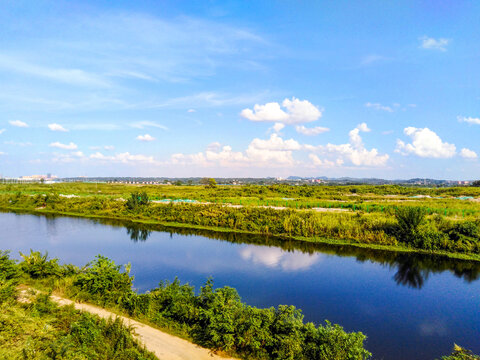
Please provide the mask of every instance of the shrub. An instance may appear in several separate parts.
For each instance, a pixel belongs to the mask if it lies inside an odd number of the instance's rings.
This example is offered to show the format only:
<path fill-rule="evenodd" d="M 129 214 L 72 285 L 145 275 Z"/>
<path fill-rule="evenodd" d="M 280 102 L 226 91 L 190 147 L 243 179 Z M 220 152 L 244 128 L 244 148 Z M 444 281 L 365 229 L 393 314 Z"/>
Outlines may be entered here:
<path fill-rule="evenodd" d="M 0 304 L 13 300 L 15 298 L 17 293 L 16 288 L 18 284 L 19 272 L 18 267 L 15 261 L 9 258 L 9 252 L 0 250 Z"/>
<path fill-rule="evenodd" d="M 469 350 L 463 348 L 455 344 L 454 343 L 454 348 L 452 353 L 450 356 L 446 356 L 442 357 L 442 360 L 476 360 L 480 359 L 480 356 L 474 354 Z"/>
<path fill-rule="evenodd" d="M 130 197 L 125 204 L 127 209 L 132 211 L 144 206 L 148 205 L 149 199 L 148 194 L 145 192 L 139 193 L 141 192 L 133 192 Z"/>
<path fill-rule="evenodd" d="M 121 272 L 122 266 L 115 264 L 113 261 L 98 254 L 94 261 L 88 264 L 86 268 L 79 274 L 73 284 L 91 296 L 95 300 L 99 300 L 104 304 L 121 304 L 123 297 L 128 297 L 132 294 L 131 286 L 134 278 L 129 276 L 130 268 L 129 264 L 124 267 L 125 272 Z"/>
<path fill-rule="evenodd" d="M 20 254 L 23 260 L 20 264 L 20 268 L 23 272 L 27 274 L 33 278 L 45 278 L 51 276 L 61 276 L 62 272 L 61 268 L 58 264 L 58 259 L 56 258 L 48 260 L 48 252 L 42 253 L 38 251 L 31 250 L 29 255 L 24 254 L 20 252 Z"/>
<path fill-rule="evenodd" d="M 424 209 L 416 207 L 400 207 L 396 212 L 395 216 L 397 221 L 397 227 L 396 231 L 397 239 L 404 242 L 409 243 L 414 243 L 414 242 L 418 236 L 420 224 L 421 225 L 425 222 L 426 212 Z"/>

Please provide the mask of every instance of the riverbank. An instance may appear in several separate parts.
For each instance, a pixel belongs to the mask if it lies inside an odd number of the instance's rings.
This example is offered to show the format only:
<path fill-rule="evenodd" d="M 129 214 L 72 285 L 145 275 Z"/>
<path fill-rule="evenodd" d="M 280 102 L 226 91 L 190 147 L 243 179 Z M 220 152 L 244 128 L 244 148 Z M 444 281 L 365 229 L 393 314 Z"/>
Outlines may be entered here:
<path fill-rule="evenodd" d="M 474 261 L 480 261 L 480 254 L 471 254 L 457 253 L 439 250 L 428 250 L 411 248 L 398 243 L 394 245 L 386 245 L 371 243 L 361 243 L 354 240 L 329 238 L 323 237 L 309 237 L 294 235 L 285 236 L 265 233 L 260 231 L 251 231 L 234 228 L 228 228 L 216 226 L 210 226 L 187 223 L 183 223 L 172 221 L 163 221 L 155 219 L 146 219 L 131 215 L 127 216 L 119 214 L 114 215 L 112 214 L 107 215 L 95 213 L 86 213 L 67 211 L 54 210 L 45 208 L 29 208 L 17 206 L 0 206 L 0 211 L 10 212 L 25 213 L 39 215 L 64 216 L 92 219 L 115 220 L 127 223 L 157 226 L 168 228 L 188 229 L 203 230 L 222 233 L 233 233 L 270 236 L 282 240 L 292 240 L 302 242 L 334 245 L 377 250 L 388 251 L 400 253 L 416 253 L 421 254 L 436 255 L 452 259 Z M 179 205 L 182 206 L 196 206 L 194 205 Z M 155 206 L 169 206 L 164 204 Z"/>
<path fill-rule="evenodd" d="M 172 282 L 162 282 L 155 288 L 144 294 L 137 293 L 133 288 L 133 278 L 130 274 L 130 265 L 120 266 L 100 254 L 81 269 L 70 264 L 58 265 L 59 259 L 49 259 L 47 255 L 32 251 L 28 254 L 21 254 L 23 259 L 20 263 L 10 259 L 8 253 L 0 251 L 0 305 L 4 302 L 12 302 L 17 296 L 19 282 L 31 288 L 43 291 L 35 298 L 40 298 L 43 307 L 51 308 L 48 302 L 49 295 L 52 291 L 76 302 L 90 303 L 102 307 L 95 310 L 105 314 L 105 309 L 112 311 L 144 323 L 149 323 L 181 333 L 200 346 L 234 356 L 251 359 L 340 359 L 366 360 L 372 355 L 362 346 L 366 336 L 359 332 L 345 332 L 342 327 L 327 322 L 317 326 L 312 323 L 304 323 L 302 312 L 293 306 L 283 305 L 261 309 L 244 304 L 236 290 L 230 287 L 214 288 L 212 280 L 208 280 L 198 293 L 188 284 L 181 284 L 177 278 Z M 154 336 L 152 328 L 146 336 Z M 186 356 L 185 359 L 202 357 Z M 169 338 L 168 346 L 174 346 Z M 184 340 L 174 339 L 182 344 Z"/>

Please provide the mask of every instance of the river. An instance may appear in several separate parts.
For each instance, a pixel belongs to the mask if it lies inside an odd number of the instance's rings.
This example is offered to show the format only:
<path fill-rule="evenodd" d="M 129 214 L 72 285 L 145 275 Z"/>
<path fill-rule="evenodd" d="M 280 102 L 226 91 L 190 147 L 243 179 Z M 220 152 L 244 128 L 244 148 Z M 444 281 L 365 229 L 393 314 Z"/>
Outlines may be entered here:
<path fill-rule="evenodd" d="M 359 249 L 347 246 L 316 245 L 257 236 L 141 226 L 113 221 L 102 221 L 65 217 L 48 217 L 24 214 L 0 213 L 0 249 L 11 250 L 11 256 L 18 259 L 19 251 L 27 252 L 31 249 L 49 252 L 50 257 L 57 257 L 63 262 L 82 266 L 99 254 L 109 257 L 119 264 L 131 263 L 137 291 L 143 292 L 156 287 L 160 281 L 178 278 L 195 286 L 197 290 L 212 276 L 216 287 L 227 285 L 237 289 L 244 302 L 257 307 L 267 307 L 290 303 L 302 309 L 306 320 L 320 324 L 326 319 L 341 325 L 348 331 L 361 331 L 367 335 L 366 348 L 374 354 L 374 359 L 434 359 L 450 353 L 454 342 L 480 354 L 480 262 L 454 261 L 439 257 Z"/>

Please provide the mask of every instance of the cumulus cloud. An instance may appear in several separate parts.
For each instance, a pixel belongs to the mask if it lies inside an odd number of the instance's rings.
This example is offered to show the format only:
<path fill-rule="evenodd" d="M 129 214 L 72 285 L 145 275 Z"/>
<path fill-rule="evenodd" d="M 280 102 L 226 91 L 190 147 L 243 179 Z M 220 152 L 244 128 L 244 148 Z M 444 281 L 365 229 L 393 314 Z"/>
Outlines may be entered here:
<path fill-rule="evenodd" d="M 360 135 L 360 132 L 369 132 L 370 130 L 366 123 L 362 123 L 349 132 L 349 144 L 331 144 L 314 146 L 306 145 L 306 149 L 319 153 L 328 158 L 332 158 L 335 160 L 321 159 L 316 155 L 314 156 L 309 156 L 315 166 L 324 166 L 331 167 L 335 165 L 340 166 L 342 165 L 347 161 L 356 166 L 378 167 L 385 166 L 389 158 L 388 154 L 381 155 L 376 148 L 368 150 L 364 146 L 363 141 Z"/>
<path fill-rule="evenodd" d="M 326 132 L 327 132 L 331 129 L 324 127 L 318 127 L 308 128 L 303 125 L 297 125 L 295 128 L 298 133 L 309 136 L 313 136 Z"/>
<path fill-rule="evenodd" d="M 306 100 L 300 100 L 296 98 L 289 99 L 287 98 L 280 104 L 276 102 L 267 103 L 263 105 L 256 104 L 253 109 L 254 110 L 248 108 L 241 111 L 241 116 L 251 121 L 262 122 L 274 122 L 288 124 L 297 124 L 311 122 L 318 120 L 323 115 L 320 109 Z"/>
<path fill-rule="evenodd" d="M 444 52 L 447 50 L 447 45 L 449 44 L 450 40 L 445 38 L 439 38 L 437 39 L 426 36 L 424 36 L 419 38 L 420 42 L 420 48 L 426 49 L 429 50 L 436 50 Z"/>
<path fill-rule="evenodd" d="M 146 135 L 140 135 L 135 138 L 140 141 L 148 142 L 156 140 L 155 138 L 148 134 L 144 134 Z"/>
<path fill-rule="evenodd" d="M 53 124 L 48 124 L 48 128 L 52 131 L 66 132 L 69 130 L 65 129 L 62 125 L 55 123 L 51 123 Z"/>
<path fill-rule="evenodd" d="M 30 126 L 26 123 L 22 121 L 18 120 L 12 120 L 8 122 L 11 123 L 9 124 L 16 127 L 25 128 L 29 127 Z"/>
<path fill-rule="evenodd" d="M 186 154 L 178 153 L 171 156 L 170 162 L 173 164 L 181 164 L 183 165 L 190 164 L 202 166 L 211 166 L 218 165 L 226 167 L 237 166 L 290 166 L 295 164 L 292 153 L 294 151 L 303 149 L 301 145 L 294 139 L 285 140 L 275 133 L 267 139 L 262 139 L 256 138 L 252 140 L 244 152 L 234 152 L 230 146 L 222 146 L 218 143 L 210 144 L 205 151 L 193 154 Z"/>
<path fill-rule="evenodd" d="M 365 102 L 365 107 L 370 108 L 374 108 L 372 109 L 377 110 L 389 112 L 394 112 L 394 110 L 392 107 L 383 105 L 379 103 L 373 103 L 367 102 L 366 104 Z"/>
<path fill-rule="evenodd" d="M 53 142 L 48 146 L 58 148 L 66 150 L 75 150 L 79 147 L 77 145 L 72 142 L 68 143 L 70 144 L 65 144 L 58 142 Z"/>
<path fill-rule="evenodd" d="M 90 155 L 90 159 L 108 162 L 112 162 L 128 164 L 134 163 L 133 164 L 140 162 L 141 163 L 148 163 L 153 164 L 158 163 L 154 160 L 153 156 L 149 156 L 141 154 L 131 154 L 128 152 L 120 153 L 110 156 L 105 155 L 99 152 Z"/>
<path fill-rule="evenodd" d="M 397 147 L 395 151 L 404 155 L 412 154 L 426 158 L 452 158 L 456 153 L 456 148 L 454 144 L 443 142 L 437 134 L 428 128 L 422 128 L 408 127 L 404 129 L 404 134 L 408 136 L 412 139 L 412 143 L 406 143 L 399 139 L 397 141 Z"/>
<path fill-rule="evenodd" d="M 0 129 L 0 135 L 4 133 L 6 130 L 7 129 Z"/>
<path fill-rule="evenodd" d="M 273 127 L 272 126 L 273 131 L 277 133 L 281 131 L 285 126 L 285 124 L 281 123 L 275 123 Z"/>
<path fill-rule="evenodd" d="M 476 152 L 475 152 L 472 150 L 466 148 L 462 148 L 460 152 L 460 156 L 467 159 L 475 159 L 478 157 Z"/>
<path fill-rule="evenodd" d="M 480 118 L 469 117 L 465 117 L 459 116 L 457 118 L 459 122 L 467 122 L 465 123 L 480 125 Z"/>

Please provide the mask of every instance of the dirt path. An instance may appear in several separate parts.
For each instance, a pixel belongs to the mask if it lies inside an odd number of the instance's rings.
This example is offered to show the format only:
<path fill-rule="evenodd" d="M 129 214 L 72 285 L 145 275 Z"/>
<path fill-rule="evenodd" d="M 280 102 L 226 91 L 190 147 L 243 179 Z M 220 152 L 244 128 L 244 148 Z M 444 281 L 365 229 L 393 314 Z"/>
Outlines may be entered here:
<path fill-rule="evenodd" d="M 119 317 L 124 321 L 125 325 L 134 327 L 134 336 L 144 344 L 147 350 L 151 351 L 161 360 L 229 360 L 233 360 L 233 358 L 224 358 L 212 353 L 210 350 L 203 348 L 188 341 L 163 332 L 159 330 L 134 320 L 121 316 L 115 314 L 106 310 L 89 304 L 78 303 L 53 295 L 52 294 L 51 299 L 60 305 L 68 305 L 73 304 L 76 309 L 98 315 L 102 318 Z"/>

